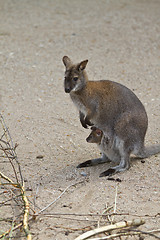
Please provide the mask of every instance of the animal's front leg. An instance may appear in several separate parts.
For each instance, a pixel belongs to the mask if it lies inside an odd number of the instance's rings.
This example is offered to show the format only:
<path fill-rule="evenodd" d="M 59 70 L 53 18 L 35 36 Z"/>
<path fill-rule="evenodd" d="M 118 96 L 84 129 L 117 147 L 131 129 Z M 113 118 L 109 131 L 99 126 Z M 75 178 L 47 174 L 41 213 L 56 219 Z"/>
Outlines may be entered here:
<path fill-rule="evenodd" d="M 79 113 L 80 121 L 82 125 L 84 128 L 88 128 L 88 126 L 92 126 L 95 124 L 91 123 L 90 119 L 90 115 L 88 113 L 86 117 L 85 116 L 81 111 Z"/>
<path fill-rule="evenodd" d="M 85 121 L 86 124 L 90 126 L 93 126 L 95 124 L 91 123 L 90 117 L 88 116 L 86 116 Z"/>
<path fill-rule="evenodd" d="M 110 162 L 110 161 L 107 156 L 103 153 L 102 154 L 101 158 L 99 158 L 88 160 L 79 164 L 77 167 L 77 168 L 81 168 L 93 166 L 104 163 L 109 162 Z"/>
<path fill-rule="evenodd" d="M 85 119 L 85 123 L 90 126 L 91 126 L 95 125 L 93 124 L 91 119 L 93 119 L 94 111 L 91 111 L 90 108 L 87 112 Z"/>
<path fill-rule="evenodd" d="M 84 128 L 88 128 L 88 127 L 85 121 L 85 116 L 80 110 L 79 113 L 80 121 L 82 125 Z"/>

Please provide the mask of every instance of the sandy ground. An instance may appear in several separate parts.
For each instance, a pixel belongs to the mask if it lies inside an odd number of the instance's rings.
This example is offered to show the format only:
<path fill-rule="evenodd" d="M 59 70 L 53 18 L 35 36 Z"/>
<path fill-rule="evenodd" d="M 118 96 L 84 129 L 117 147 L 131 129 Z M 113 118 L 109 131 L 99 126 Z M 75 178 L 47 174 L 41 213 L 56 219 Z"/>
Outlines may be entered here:
<path fill-rule="evenodd" d="M 69 95 L 64 93 L 63 85 L 64 73 L 64 67 L 61 60 L 64 55 L 69 55 L 75 63 L 88 58 L 87 73 L 91 80 L 104 79 L 110 79 L 121 83 L 133 90 L 143 103 L 148 114 L 149 124 L 146 140 L 146 144 L 150 145 L 160 142 L 160 22 L 160 0 L 134 0 L 130 1 L 124 0 L 81 0 L 77 1 L 69 0 L 34 0 L 13 0 L 0 0 L 0 66 L 1 70 L 0 81 L 0 103 L 1 111 L 10 130 L 13 140 L 19 144 L 17 152 L 27 186 L 31 191 L 27 192 L 31 200 L 35 196 L 37 212 L 58 197 L 66 187 L 70 187 L 57 202 L 48 208 L 44 213 L 102 214 L 106 206 L 114 206 L 115 196 L 117 188 L 117 200 L 116 213 L 129 213 L 129 215 L 115 216 L 115 221 L 134 219 L 134 215 L 141 216 L 147 215 L 151 217 L 145 217 L 146 223 L 141 229 L 150 230 L 159 228 L 160 220 L 158 216 L 153 217 L 160 212 L 160 155 L 153 156 L 145 160 L 145 164 L 140 161 L 132 161 L 131 168 L 127 171 L 113 176 L 122 179 L 120 183 L 109 181 L 105 178 L 99 178 L 99 174 L 108 168 L 109 164 L 102 165 L 85 169 L 76 169 L 77 164 L 100 155 L 99 151 L 95 144 L 88 144 L 85 140 L 90 131 L 81 127 L 76 109 L 70 99 Z M 34 240 L 51 239 L 60 240 L 73 239 L 82 233 L 82 228 L 97 224 L 97 217 L 93 223 L 94 217 L 80 217 L 78 222 L 76 215 L 58 217 L 46 217 L 42 216 L 30 224 L 30 229 Z M 4 173 L 8 174 L 7 164 L 0 167 Z M 40 154 L 44 158 L 37 158 Z M 153 239 L 147 235 L 146 239 Z M 69 185 L 77 183 L 74 187 Z M 101 222 L 101 226 L 105 223 Z"/>

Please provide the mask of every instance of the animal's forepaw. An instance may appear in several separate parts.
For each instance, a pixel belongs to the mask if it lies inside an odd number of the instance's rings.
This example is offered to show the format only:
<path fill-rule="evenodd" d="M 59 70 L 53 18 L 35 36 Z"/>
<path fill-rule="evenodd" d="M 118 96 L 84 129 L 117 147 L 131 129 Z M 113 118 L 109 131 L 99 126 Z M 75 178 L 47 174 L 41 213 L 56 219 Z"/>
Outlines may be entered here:
<path fill-rule="evenodd" d="M 77 167 L 78 168 L 80 168 L 92 166 L 91 160 L 88 160 L 84 162 L 79 164 Z"/>
<path fill-rule="evenodd" d="M 91 123 L 91 122 L 87 116 L 85 119 L 85 124 L 87 124 L 89 126 L 93 126 L 95 124 Z"/>
<path fill-rule="evenodd" d="M 109 169 L 101 173 L 99 177 L 111 176 L 112 175 L 116 172 L 115 169 L 111 168 L 109 168 Z"/>
<path fill-rule="evenodd" d="M 87 129 L 88 129 L 88 125 L 84 122 L 81 122 L 82 126 Z"/>

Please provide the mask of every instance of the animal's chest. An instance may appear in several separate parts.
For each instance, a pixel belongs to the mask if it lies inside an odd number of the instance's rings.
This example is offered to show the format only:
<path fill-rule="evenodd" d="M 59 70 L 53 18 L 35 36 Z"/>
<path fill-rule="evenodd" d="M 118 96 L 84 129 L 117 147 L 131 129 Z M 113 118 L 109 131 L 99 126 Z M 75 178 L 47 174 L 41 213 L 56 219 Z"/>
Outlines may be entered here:
<path fill-rule="evenodd" d="M 100 143 L 99 147 L 101 151 L 101 152 L 105 153 L 106 156 L 113 162 L 119 162 L 120 160 L 120 158 L 116 147 L 115 144 L 116 139 L 114 140 L 115 139 L 111 140 L 110 138 L 109 142 L 104 138 L 106 137 L 102 137 L 101 144 Z"/>
<path fill-rule="evenodd" d="M 112 144 L 110 142 L 109 143 L 107 138 L 107 141 L 103 135 L 101 142 L 101 145 L 100 143 L 99 147 L 102 152 L 108 151 L 112 148 Z"/>
<path fill-rule="evenodd" d="M 87 110 L 86 111 L 86 107 L 82 101 L 79 97 L 74 95 L 70 95 L 73 102 L 79 111 L 80 111 L 84 114 L 86 114 Z"/>

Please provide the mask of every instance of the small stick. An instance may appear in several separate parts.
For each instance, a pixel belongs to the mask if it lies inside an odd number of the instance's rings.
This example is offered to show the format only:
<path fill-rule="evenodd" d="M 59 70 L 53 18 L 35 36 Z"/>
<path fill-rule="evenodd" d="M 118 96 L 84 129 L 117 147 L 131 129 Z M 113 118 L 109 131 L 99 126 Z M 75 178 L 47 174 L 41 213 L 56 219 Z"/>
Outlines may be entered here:
<path fill-rule="evenodd" d="M 20 176 L 21 180 L 21 184 L 23 184 L 23 179 L 20 165 L 18 160 L 17 157 L 15 150 L 17 146 L 16 144 L 14 147 L 13 143 L 8 127 L 7 127 L 3 117 L 1 113 L 0 114 L 0 120 L 2 127 L 4 131 L 3 137 L 4 136 L 5 136 L 7 140 L 7 142 L 6 142 L 1 138 L 0 140 L 6 144 L 6 146 L 9 146 L 10 147 L 10 151 L 9 151 L 12 158 L 13 160 L 14 158 L 18 166 Z M 17 174 L 15 170 L 15 168 L 10 158 L 9 154 L 8 154 L 3 150 L 3 146 L 0 144 L 2 147 L 2 149 L 9 160 L 12 166 L 16 178 L 18 183 L 19 183 Z"/>
<path fill-rule="evenodd" d="M 155 238 L 160 239 L 160 237 L 155 235 L 155 234 L 152 233 L 160 232 L 160 229 L 152 230 L 148 231 L 144 231 L 133 229 L 135 230 L 131 230 L 137 233 L 145 235 L 149 235 Z"/>
<path fill-rule="evenodd" d="M 137 220 L 130 221 L 126 221 L 120 222 L 99 228 L 89 231 L 85 233 L 84 233 L 75 239 L 76 240 L 84 240 L 88 238 L 97 234 L 106 232 L 117 229 L 133 226 L 137 226 L 141 225 L 145 223 L 145 221 L 140 219 L 135 219 Z"/>
<path fill-rule="evenodd" d="M 158 214 L 156 214 L 152 216 L 146 215 L 131 214 L 127 213 L 117 213 L 113 214 L 115 213 L 103 214 L 94 214 L 90 213 L 86 214 L 80 213 L 50 213 L 46 214 L 44 213 L 40 215 L 50 217 L 54 216 L 53 217 L 57 215 L 62 216 L 79 216 L 90 217 L 88 216 L 93 217 L 91 216 L 96 217 L 105 217 L 109 215 L 112 216 L 112 215 L 119 216 L 129 216 L 143 218 L 154 218 L 160 215 Z"/>
<path fill-rule="evenodd" d="M 115 198 L 114 209 L 113 213 L 116 214 L 117 202 L 117 193 L 118 185 L 116 183 L 116 187 Z M 114 214 L 111 220 L 111 223 L 113 223 L 114 219 Z"/>
<path fill-rule="evenodd" d="M 89 239 L 92 240 L 103 240 L 110 239 L 114 239 L 118 237 L 121 238 L 119 237 L 125 236 L 134 235 L 138 235 L 141 233 L 135 233 L 129 232 L 131 233 L 123 233 L 113 234 L 108 236 L 96 238 Z"/>
<path fill-rule="evenodd" d="M 0 171 L 0 177 L 1 177 L 7 181 L 12 185 L 17 188 L 19 188 L 19 184 L 18 183 L 14 183 L 13 181 L 2 173 Z"/>
<path fill-rule="evenodd" d="M 106 205 L 106 209 L 103 210 L 105 211 L 101 212 L 103 213 L 95 216 L 99 216 L 99 218 L 97 226 L 99 229 L 100 225 L 100 222 L 102 218 L 102 217 L 107 216 L 108 220 L 109 219 L 110 221 L 108 213 L 107 215 L 105 213 L 110 211 L 113 207 L 112 206 L 108 207 L 107 208 L 107 203 Z"/>
<path fill-rule="evenodd" d="M 15 171 L 15 167 L 10 157 L 9 156 L 9 154 L 11 155 L 11 157 L 12 155 L 14 159 L 17 158 L 13 155 L 12 154 L 12 153 L 9 153 L 3 148 L 3 146 L 1 144 L 0 142 L 0 145 L 3 151 L 7 157 L 10 162 L 10 164 L 11 164 L 16 178 L 18 184 L 19 182 L 16 170 Z M 11 147 L 10 150 L 12 150 Z"/>
<path fill-rule="evenodd" d="M 27 237 L 27 240 L 31 240 L 32 238 L 31 239 L 31 234 L 29 233 L 28 224 L 29 208 L 29 203 L 27 198 L 25 194 L 24 185 L 23 183 L 23 186 L 21 188 L 22 198 L 24 203 L 25 209 L 24 209 L 23 224 L 23 229 Z"/>
<path fill-rule="evenodd" d="M 66 187 L 62 193 L 53 201 L 45 207 L 42 209 L 36 214 L 34 215 L 38 215 L 44 211 L 57 201 L 59 199 L 60 199 L 63 194 L 71 187 L 84 182 L 85 181 L 81 181 L 70 185 Z"/>
<path fill-rule="evenodd" d="M 2 173 L 0 171 L 0 176 L 7 181 L 12 185 L 15 187 L 20 189 L 21 191 L 22 197 L 24 204 L 25 208 L 24 211 L 23 224 L 23 228 L 25 233 L 27 237 L 27 240 L 30 240 L 31 238 L 31 236 L 28 229 L 28 223 L 29 207 L 29 203 L 27 197 L 25 196 L 24 183 L 22 187 L 20 184 L 16 184 L 10 179 Z M 10 230 L 9 231 L 10 233 Z"/>
<path fill-rule="evenodd" d="M 14 231 L 22 226 L 22 223 L 19 223 L 19 224 L 12 228 L 12 227 L 7 231 L 0 235 L 0 239 L 3 238 L 10 233 L 11 230 Z"/>
<path fill-rule="evenodd" d="M 15 197 L 10 198 L 4 201 L 0 202 L 0 206 L 7 203 L 8 202 L 12 201 L 10 200 L 15 200 L 17 198 L 21 196 L 21 194 L 17 195 L 15 195 Z M 16 203 L 17 203 L 17 202 L 16 201 Z"/>
<path fill-rule="evenodd" d="M 10 184 L 16 188 L 18 188 L 21 193 L 22 198 L 24 206 L 23 223 L 21 223 L 14 227 L 14 219 L 13 217 L 12 225 L 10 229 L 4 233 L 0 235 L 0 238 L 2 238 L 9 234 L 9 239 L 12 238 L 12 233 L 13 231 L 21 226 L 22 226 L 27 238 L 27 240 L 31 240 L 31 235 L 29 232 L 28 225 L 29 207 L 29 203 L 25 192 L 24 183 L 21 171 L 20 164 L 19 164 L 15 150 L 17 146 L 17 143 L 14 147 L 13 142 L 10 133 L 7 127 L 3 118 L 2 114 L 0 112 L 0 121 L 4 132 L 1 137 L 0 142 L 0 150 L 2 150 L 5 157 L 8 158 L 9 161 L 13 169 L 14 174 L 16 179 L 16 183 L 13 182 L 10 178 L 6 176 L 1 172 L 0 173 L 0 177 L 4 179 L 8 183 L 0 183 L 0 185 Z M 21 182 L 20 184 L 18 177 L 18 173 L 16 172 L 16 168 L 14 165 L 14 161 L 12 160 L 15 160 L 18 166 L 18 168 L 21 180 Z M 16 201 L 14 197 L 13 199 L 13 195 L 12 193 L 12 198 L 15 202 Z M 1 138 L 6 138 L 6 141 Z"/>
<path fill-rule="evenodd" d="M 39 189 L 39 184 L 37 184 L 36 194 L 35 192 L 33 201 L 34 205 L 34 210 L 35 212 L 36 204 L 36 199 Z"/>

